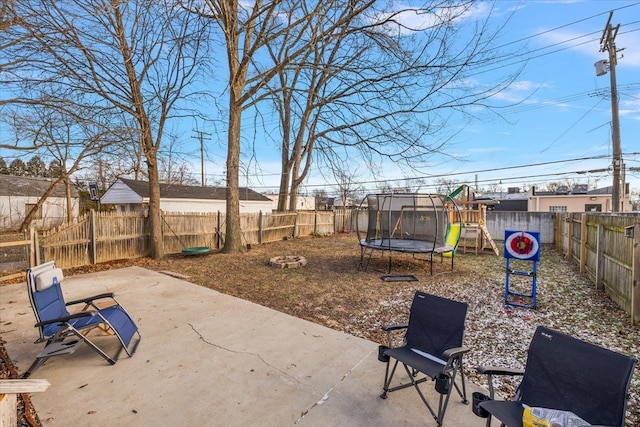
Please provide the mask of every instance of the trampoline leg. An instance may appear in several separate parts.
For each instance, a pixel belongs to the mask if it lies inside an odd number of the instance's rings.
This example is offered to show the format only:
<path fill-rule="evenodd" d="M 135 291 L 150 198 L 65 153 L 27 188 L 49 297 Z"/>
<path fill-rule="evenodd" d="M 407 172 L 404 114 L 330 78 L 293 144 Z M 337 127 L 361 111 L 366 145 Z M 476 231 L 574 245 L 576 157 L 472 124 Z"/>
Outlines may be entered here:
<path fill-rule="evenodd" d="M 433 250 L 430 254 L 430 275 L 433 275 Z"/>

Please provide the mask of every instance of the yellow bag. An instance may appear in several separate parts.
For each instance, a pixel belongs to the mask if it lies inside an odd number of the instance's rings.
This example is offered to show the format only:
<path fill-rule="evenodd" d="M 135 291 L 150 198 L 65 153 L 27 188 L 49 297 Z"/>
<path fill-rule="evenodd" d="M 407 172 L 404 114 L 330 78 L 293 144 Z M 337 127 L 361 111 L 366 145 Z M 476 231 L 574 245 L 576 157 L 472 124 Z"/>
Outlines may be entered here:
<path fill-rule="evenodd" d="M 573 413 L 569 411 L 556 410 L 552 409 L 535 407 L 526 407 L 523 413 L 523 427 L 578 427 L 589 426 L 590 424 Z"/>

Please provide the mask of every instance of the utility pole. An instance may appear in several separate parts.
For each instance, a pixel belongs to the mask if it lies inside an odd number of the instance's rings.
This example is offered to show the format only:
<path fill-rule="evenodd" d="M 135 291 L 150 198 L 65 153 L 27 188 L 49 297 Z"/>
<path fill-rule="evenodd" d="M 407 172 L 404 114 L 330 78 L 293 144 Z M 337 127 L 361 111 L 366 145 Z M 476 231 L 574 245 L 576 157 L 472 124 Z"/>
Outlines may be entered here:
<path fill-rule="evenodd" d="M 206 132 L 197 130 L 192 130 L 197 133 L 197 136 L 192 136 L 192 138 L 196 138 L 200 140 L 201 162 L 201 186 L 204 187 L 205 185 L 205 180 L 204 157 L 204 140 L 210 140 L 211 134 Z"/>
<path fill-rule="evenodd" d="M 615 39 L 621 24 L 614 27 L 610 24 L 613 15 L 613 11 L 611 11 L 600 41 L 600 52 L 608 52 L 609 59 L 608 64 L 610 79 L 611 95 L 612 117 L 612 138 L 613 170 L 612 209 L 613 212 L 619 212 L 621 203 L 621 195 L 624 190 L 624 183 L 621 183 L 621 175 L 622 163 L 618 103 L 618 98 L 615 68 L 617 64 L 617 53 L 623 49 L 617 50 L 615 43 Z M 606 67 L 602 66 L 603 61 L 596 62 L 596 73 L 598 76 L 606 74 Z"/>

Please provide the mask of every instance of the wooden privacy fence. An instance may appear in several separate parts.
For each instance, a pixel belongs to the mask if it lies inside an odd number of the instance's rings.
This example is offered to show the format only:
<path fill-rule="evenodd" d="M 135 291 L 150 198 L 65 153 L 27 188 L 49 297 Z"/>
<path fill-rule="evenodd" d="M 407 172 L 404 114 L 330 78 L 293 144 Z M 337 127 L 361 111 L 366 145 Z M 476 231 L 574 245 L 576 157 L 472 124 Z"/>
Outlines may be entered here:
<path fill-rule="evenodd" d="M 34 233 L 31 240 L 23 242 L 34 248 L 28 262 L 32 266 L 53 259 L 60 268 L 69 268 L 122 259 L 148 256 L 150 252 L 148 218 L 138 213 L 113 213 L 92 211 L 87 215 L 80 217 L 76 223 L 64 225 L 38 235 Z M 244 245 L 259 244 L 303 236 L 328 234 L 351 231 L 351 211 L 346 210 L 338 211 L 317 211 L 285 213 L 271 213 L 241 214 L 241 230 Z M 162 238 L 165 254 L 181 253 L 184 248 L 201 247 L 221 248 L 224 244 L 225 232 L 225 215 L 218 213 L 207 214 L 197 213 L 162 213 Z"/>
<path fill-rule="evenodd" d="M 0 234 L 0 272 L 8 271 L 9 274 L 0 274 L 0 282 L 13 279 L 24 276 L 25 269 L 32 265 L 29 260 L 36 260 L 36 248 L 34 244 L 37 240 L 35 236 L 35 229 L 31 229 L 27 232 L 21 233 L 6 233 Z"/>
<path fill-rule="evenodd" d="M 559 213 L 556 217 L 556 236 L 555 240 L 558 251 L 565 254 L 567 258 L 579 264 L 581 273 L 585 274 L 595 285 L 597 289 L 603 291 L 631 316 L 632 324 L 640 323 L 640 215 L 633 214 Z"/>

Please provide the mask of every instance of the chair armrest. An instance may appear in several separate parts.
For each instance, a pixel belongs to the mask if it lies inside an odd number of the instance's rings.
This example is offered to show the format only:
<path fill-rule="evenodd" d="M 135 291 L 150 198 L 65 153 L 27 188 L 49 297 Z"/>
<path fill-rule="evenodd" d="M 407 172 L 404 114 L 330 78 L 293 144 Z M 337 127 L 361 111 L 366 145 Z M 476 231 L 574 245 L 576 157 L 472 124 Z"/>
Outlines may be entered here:
<path fill-rule="evenodd" d="M 114 293 L 108 292 L 110 293 L 104 293 L 92 296 L 79 299 L 70 301 L 66 303 L 67 306 L 76 304 L 81 303 L 90 303 L 95 300 L 107 298 L 114 298 Z"/>
<path fill-rule="evenodd" d="M 515 376 L 524 374 L 524 370 L 520 369 L 502 367 L 482 366 L 478 366 L 477 369 L 478 373 L 482 374 L 491 375 L 506 375 Z"/>
<path fill-rule="evenodd" d="M 445 350 L 442 355 L 448 359 L 450 359 L 455 358 L 464 354 L 470 351 L 470 348 L 464 347 L 454 347 L 456 348 L 452 348 Z"/>
<path fill-rule="evenodd" d="M 524 370 L 512 368 L 504 367 L 480 366 L 476 368 L 478 373 L 488 375 L 489 398 L 494 399 L 493 375 L 500 375 L 519 376 L 524 375 Z"/>
<path fill-rule="evenodd" d="M 393 333 L 394 331 L 403 330 L 408 328 L 408 324 L 406 323 L 402 323 L 404 324 L 391 324 L 383 325 L 381 329 L 386 332 L 387 340 L 388 347 L 394 347 L 393 338 Z"/>
<path fill-rule="evenodd" d="M 97 313 L 97 311 L 92 310 L 90 311 L 83 311 L 78 313 L 72 314 L 58 318 L 48 320 L 36 323 L 34 326 L 37 327 L 55 323 L 61 323 L 66 322 L 73 319 L 78 318 L 90 316 L 95 316 Z"/>
<path fill-rule="evenodd" d="M 408 324 L 386 324 L 388 325 L 383 325 L 381 329 L 384 331 L 389 332 L 397 330 L 406 329 L 408 328 Z"/>

